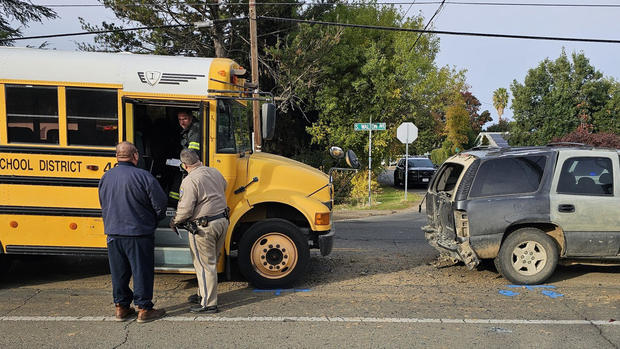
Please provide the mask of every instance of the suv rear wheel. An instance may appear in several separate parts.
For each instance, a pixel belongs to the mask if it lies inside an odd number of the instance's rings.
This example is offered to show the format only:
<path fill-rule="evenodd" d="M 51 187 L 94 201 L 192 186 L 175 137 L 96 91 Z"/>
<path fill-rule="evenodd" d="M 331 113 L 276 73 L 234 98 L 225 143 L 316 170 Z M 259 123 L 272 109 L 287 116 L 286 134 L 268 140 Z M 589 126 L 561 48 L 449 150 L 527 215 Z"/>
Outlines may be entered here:
<path fill-rule="evenodd" d="M 501 247 L 495 263 L 502 275 L 515 284 L 538 284 L 543 282 L 552 275 L 557 265 L 559 256 L 558 248 L 554 240 L 549 236 L 540 230 L 535 228 L 523 228 L 515 231 L 506 238 Z"/>

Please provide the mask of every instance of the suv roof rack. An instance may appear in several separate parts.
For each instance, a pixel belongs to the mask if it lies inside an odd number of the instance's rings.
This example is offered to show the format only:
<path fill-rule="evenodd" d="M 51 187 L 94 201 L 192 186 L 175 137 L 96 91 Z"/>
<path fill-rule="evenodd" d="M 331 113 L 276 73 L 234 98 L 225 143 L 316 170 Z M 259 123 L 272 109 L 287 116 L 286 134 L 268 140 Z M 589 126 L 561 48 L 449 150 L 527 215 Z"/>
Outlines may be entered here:
<path fill-rule="evenodd" d="M 571 142 L 551 142 L 546 144 L 548 145 L 546 146 L 569 146 L 586 147 L 590 147 L 590 146 L 583 143 Z"/>

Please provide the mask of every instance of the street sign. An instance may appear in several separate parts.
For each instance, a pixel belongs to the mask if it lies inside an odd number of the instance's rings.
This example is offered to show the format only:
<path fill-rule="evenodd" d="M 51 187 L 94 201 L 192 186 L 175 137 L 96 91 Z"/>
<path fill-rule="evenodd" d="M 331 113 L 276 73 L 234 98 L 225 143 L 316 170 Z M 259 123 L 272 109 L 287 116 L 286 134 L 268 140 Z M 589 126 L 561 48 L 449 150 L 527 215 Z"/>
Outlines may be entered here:
<path fill-rule="evenodd" d="M 369 131 L 370 127 L 369 125 L 371 125 L 370 123 L 355 123 L 354 126 L 354 130 L 357 131 Z M 386 130 L 386 123 L 372 123 L 372 129 L 374 131 L 382 130 Z"/>
<path fill-rule="evenodd" d="M 418 135 L 418 128 L 411 122 L 403 122 L 397 129 L 397 138 L 403 143 L 407 144 L 411 143 L 417 139 Z"/>

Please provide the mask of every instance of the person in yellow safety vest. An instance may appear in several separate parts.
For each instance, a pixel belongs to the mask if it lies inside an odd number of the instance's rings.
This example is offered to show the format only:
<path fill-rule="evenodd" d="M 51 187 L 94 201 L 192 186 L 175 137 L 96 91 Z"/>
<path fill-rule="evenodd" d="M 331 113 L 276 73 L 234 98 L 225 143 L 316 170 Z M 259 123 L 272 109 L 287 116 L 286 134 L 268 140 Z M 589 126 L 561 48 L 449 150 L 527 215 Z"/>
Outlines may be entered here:
<path fill-rule="evenodd" d="M 177 113 L 178 121 L 181 128 L 181 137 L 180 144 L 183 149 L 187 148 L 193 150 L 200 156 L 201 152 L 200 145 L 200 124 L 193 116 L 191 110 L 187 109 L 180 109 Z M 182 179 L 182 175 L 175 179 L 169 194 L 169 198 L 175 202 L 179 200 L 179 192 L 178 190 Z"/>

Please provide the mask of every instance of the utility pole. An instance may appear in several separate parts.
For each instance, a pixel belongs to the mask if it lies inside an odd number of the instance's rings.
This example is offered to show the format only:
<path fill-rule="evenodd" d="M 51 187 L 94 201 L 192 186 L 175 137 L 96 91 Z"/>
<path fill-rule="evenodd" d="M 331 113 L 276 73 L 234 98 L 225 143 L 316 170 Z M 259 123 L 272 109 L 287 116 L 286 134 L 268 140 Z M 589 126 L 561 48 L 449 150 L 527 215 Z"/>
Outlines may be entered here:
<path fill-rule="evenodd" d="M 249 3 L 250 27 L 251 61 L 251 67 L 252 83 L 255 87 L 255 91 L 259 90 L 258 54 L 257 39 L 257 22 L 255 0 L 250 0 Z M 260 126 L 261 126 L 259 108 L 258 94 L 253 94 L 253 116 L 253 122 L 255 151 L 261 151 L 262 142 Z"/>

